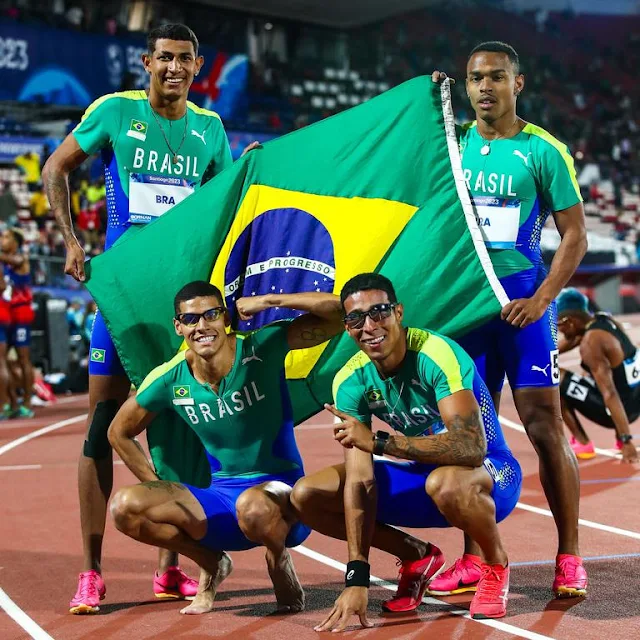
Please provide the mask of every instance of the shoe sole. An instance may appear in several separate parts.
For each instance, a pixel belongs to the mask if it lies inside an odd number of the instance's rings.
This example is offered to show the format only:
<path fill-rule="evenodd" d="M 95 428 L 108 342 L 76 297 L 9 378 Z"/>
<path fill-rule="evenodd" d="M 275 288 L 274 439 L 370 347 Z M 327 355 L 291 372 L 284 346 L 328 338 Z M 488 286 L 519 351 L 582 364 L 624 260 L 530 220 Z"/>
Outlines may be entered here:
<path fill-rule="evenodd" d="M 185 596 L 178 592 L 162 592 L 158 593 L 154 593 L 155 597 L 162 600 L 193 600 L 196 596 Z"/>
<path fill-rule="evenodd" d="M 473 585 L 465 586 L 454 590 L 446 591 L 436 591 L 427 589 L 426 593 L 430 595 L 439 596 L 446 596 L 462 594 L 462 593 L 475 592 L 477 591 L 477 584 Z"/>
<path fill-rule="evenodd" d="M 495 615 L 479 614 L 473 614 L 471 617 L 476 620 L 491 619 L 501 618 L 505 616 L 506 615 L 506 611 Z"/>
<path fill-rule="evenodd" d="M 587 593 L 586 588 L 580 589 L 568 587 L 560 587 L 554 590 L 556 598 L 560 599 L 576 597 L 586 597 Z"/>
<path fill-rule="evenodd" d="M 99 607 L 97 606 L 93 607 L 89 605 L 84 604 L 80 604 L 69 608 L 69 614 L 80 615 L 88 615 L 95 614 L 99 612 Z"/>
<path fill-rule="evenodd" d="M 422 600 L 424 595 L 427 591 L 428 584 L 444 571 L 445 567 L 444 561 L 442 566 L 431 576 L 425 584 L 425 587 L 420 594 L 416 604 L 413 606 L 407 608 L 397 609 L 388 609 L 383 602 L 381 606 L 382 610 L 387 613 L 401 613 L 410 612 L 415 610 L 422 604 Z"/>
<path fill-rule="evenodd" d="M 597 454 L 594 452 L 592 453 L 583 453 L 577 454 L 576 452 L 576 457 L 581 460 L 587 460 L 595 458 Z"/>

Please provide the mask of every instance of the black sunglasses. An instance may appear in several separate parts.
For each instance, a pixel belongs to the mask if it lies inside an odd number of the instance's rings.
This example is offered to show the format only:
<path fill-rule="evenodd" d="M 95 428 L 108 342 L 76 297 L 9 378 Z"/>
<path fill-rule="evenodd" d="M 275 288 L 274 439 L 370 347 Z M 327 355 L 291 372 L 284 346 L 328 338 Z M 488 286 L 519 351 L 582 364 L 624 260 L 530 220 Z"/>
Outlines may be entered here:
<path fill-rule="evenodd" d="M 354 311 L 344 316 L 344 321 L 348 328 L 353 329 L 358 329 L 364 326 L 367 316 L 370 317 L 373 322 L 379 322 L 389 317 L 397 305 L 396 303 L 381 303 L 372 306 L 368 311 Z"/>
<path fill-rule="evenodd" d="M 201 313 L 190 312 L 178 314 L 174 318 L 182 324 L 189 327 L 193 327 L 197 325 L 202 317 L 208 322 L 212 322 L 218 320 L 225 312 L 225 307 L 219 306 L 206 310 L 205 312 Z"/>

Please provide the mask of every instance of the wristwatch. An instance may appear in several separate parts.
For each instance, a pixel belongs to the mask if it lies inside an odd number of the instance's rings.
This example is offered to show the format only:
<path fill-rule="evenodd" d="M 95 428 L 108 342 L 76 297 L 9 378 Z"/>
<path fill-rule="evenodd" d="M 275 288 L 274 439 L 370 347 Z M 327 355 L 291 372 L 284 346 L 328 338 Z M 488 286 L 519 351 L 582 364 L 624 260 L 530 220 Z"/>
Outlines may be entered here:
<path fill-rule="evenodd" d="M 627 444 L 633 440 L 633 435 L 631 434 L 622 434 L 618 436 L 618 438 L 622 443 L 623 444 Z"/>
<path fill-rule="evenodd" d="M 376 455 L 383 455 L 386 444 L 390 437 L 390 433 L 382 430 L 378 430 L 375 434 L 374 441 L 373 453 Z"/>

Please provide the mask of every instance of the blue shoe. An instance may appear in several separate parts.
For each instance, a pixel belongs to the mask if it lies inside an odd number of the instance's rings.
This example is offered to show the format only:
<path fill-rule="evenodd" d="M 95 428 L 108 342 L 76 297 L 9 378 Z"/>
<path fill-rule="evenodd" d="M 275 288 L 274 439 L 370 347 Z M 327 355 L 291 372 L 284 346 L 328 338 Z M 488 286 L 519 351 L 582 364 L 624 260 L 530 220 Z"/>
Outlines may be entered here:
<path fill-rule="evenodd" d="M 18 419 L 22 418 L 25 419 L 29 419 L 34 417 L 36 413 L 32 410 L 22 405 L 21 404 L 18 408 L 11 413 L 11 418 Z"/>

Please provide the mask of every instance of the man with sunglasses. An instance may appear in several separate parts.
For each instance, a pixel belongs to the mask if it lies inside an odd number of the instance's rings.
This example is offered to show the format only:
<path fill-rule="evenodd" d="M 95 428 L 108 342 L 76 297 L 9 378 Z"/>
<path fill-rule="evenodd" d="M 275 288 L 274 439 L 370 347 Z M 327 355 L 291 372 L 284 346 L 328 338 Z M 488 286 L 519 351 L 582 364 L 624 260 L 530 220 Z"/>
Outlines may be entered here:
<path fill-rule="evenodd" d="M 335 406 L 325 405 L 339 420 L 333 436 L 344 448 L 345 461 L 297 481 L 290 500 L 303 522 L 323 534 L 348 541 L 349 558 L 345 589 L 317 631 L 344 629 L 353 613 L 359 615 L 362 626 L 370 626 L 366 616 L 369 580 L 368 554 L 371 546 L 397 556 L 402 564 L 397 595 L 382 606 L 388 613 L 416 610 L 429 580 L 441 570 L 445 560 L 439 549 L 393 527 L 458 527 L 478 541 L 484 554 L 481 579 L 470 607 L 473 618 L 493 618 L 505 616 L 509 582 L 508 562 L 496 525 L 514 509 L 520 493 L 522 474 L 504 439 L 491 398 L 470 357 L 453 341 L 430 331 L 402 327 L 403 305 L 398 302 L 392 283 L 380 274 L 360 274 L 345 284 L 341 294 L 346 329 L 360 350 L 335 377 L 333 388 Z M 371 432 L 374 416 L 396 430 L 395 436 L 383 431 Z M 403 459 L 403 463 L 378 456 L 385 454 Z"/>
<path fill-rule="evenodd" d="M 211 610 L 218 586 L 233 569 L 227 551 L 239 551 L 262 545 L 266 547 L 266 560 L 280 612 L 297 612 L 304 608 L 304 592 L 300 586 L 287 547 L 302 543 L 310 530 L 297 521 L 288 501 L 292 486 L 303 474 L 303 464 L 294 439 L 291 403 L 287 391 L 284 363 L 288 351 L 318 346 L 342 330 L 340 301 L 334 295 L 322 293 L 271 295 L 242 298 L 235 304 L 243 321 L 273 306 L 307 312 L 291 321 L 278 321 L 249 334 L 227 333 L 230 322 L 220 291 L 208 282 L 198 281 L 186 285 L 176 294 L 174 329 L 189 347 L 150 373 L 132 398 L 122 406 L 109 430 L 109 441 L 141 484 L 120 489 L 111 502 L 111 512 L 118 529 L 136 540 L 186 555 L 199 564 L 202 570 L 197 596 L 182 612 L 197 615 Z M 154 414 L 166 408 L 177 412 L 201 439 L 211 465 L 212 481 L 208 489 L 160 480 L 134 438 L 144 431 Z"/>

